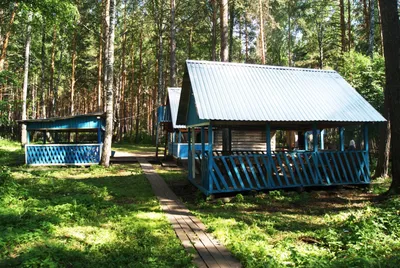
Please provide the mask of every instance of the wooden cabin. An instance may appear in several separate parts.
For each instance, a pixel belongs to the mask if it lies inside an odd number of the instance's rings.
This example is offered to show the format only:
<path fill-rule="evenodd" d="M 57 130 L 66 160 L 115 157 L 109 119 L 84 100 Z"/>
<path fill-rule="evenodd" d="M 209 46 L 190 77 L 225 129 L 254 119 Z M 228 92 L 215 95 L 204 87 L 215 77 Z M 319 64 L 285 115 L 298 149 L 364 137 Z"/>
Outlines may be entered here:
<path fill-rule="evenodd" d="M 186 65 L 178 113 L 177 124 L 185 124 L 188 129 L 189 172 L 188 179 L 206 195 L 212 194 L 258 190 L 268 190 L 297 187 L 343 185 L 348 184 L 366 184 L 370 183 L 368 132 L 368 125 L 386 121 L 370 104 L 335 71 L 219 62 L 197 61 L 187 60 Z M 273 147 L 272 137 L 274 132 L 279 131 L 295 131 L 302 134 L 305 140 L 312 133 L 312 143 L 310 147 L 304 139 L 305 144 L 301 149 L 295 146 L 283 149 Z M 363 147 L 356 150 L 345 150 L 344 128 L 358 124 L 363 130 Z M 326 150 L 323 145 L 323 129 L 337 128 L 337 150 Z M 265 146 L 254 148 L 246 142 L 256 139 L 247 133 L 265 133 Z M 201 151 L 194 147 L 193 133 L 195 128 L 201 128 Z M 218 131 L 232 134 L 224 136 L 226 147 L 221 149 Z M 206 136 L 209 144 L 205 147 Z"/>
<path fill-rule="evenodd" d="M 93 113 L 89 114 L 45 119 L 40 119 L 22 120 L 18 123 L 27 125 L 27 143 L 25 146 L 25 163 L 29 165 L 88 165 L 99 164 L 101 157 L 103 140 L 105 128 L 105 113 Z M 33 137 L 41 139 L 32 143 Z M 70 140 L 73 135 L 73 141 Z"/>

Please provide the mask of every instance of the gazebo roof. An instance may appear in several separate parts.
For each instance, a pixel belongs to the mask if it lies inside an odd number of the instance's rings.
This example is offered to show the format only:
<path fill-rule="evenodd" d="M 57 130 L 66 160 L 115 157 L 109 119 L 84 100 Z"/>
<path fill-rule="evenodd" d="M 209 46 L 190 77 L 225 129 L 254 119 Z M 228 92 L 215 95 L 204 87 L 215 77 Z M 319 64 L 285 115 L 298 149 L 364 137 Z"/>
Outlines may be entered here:
<path fill-rule="evenodd" d="M 378 112 L 348 83 L 335 71 L 282 67 L 261 65 L 187 60 L 177 120 L 177 124 L 198 125 L 209 121 L 240 122 L 293 122 L 298 124 L 315 122 L 342 123 L 346 124 L 351 123 L 385 122 L 385 118 Z"/>
<path fill-rule="evenodd" d="M 30 131 L 97 131 L 98 127 L 104 130 L 105 126 L 105 113 L 101 112 L 85 114 L 71 116 L 61 117 L 56 117 L 43 119 L 39 119 L 19 120 L 18 123 L 27 125 L 27 130 Z"/>

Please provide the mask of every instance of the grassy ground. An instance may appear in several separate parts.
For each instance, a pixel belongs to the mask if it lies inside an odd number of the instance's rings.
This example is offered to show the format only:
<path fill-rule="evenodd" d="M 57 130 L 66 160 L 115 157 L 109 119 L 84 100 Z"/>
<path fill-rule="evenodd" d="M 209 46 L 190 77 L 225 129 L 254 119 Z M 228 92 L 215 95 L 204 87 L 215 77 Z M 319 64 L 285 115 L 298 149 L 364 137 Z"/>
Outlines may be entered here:
<path fill-rule="evenodd" d="M 14 266 L 31 267 L 178 267 L 192 267 L 190 258 L 182 247 L 161 210 L 157 199 L 153 196 L 150 185 L 142 173 L 138 165 L 116 165 L 108 169 L 96 166 L 90 168 L 28 167 L 21 165 L 23 154 L 18 144 L 0 139 L 0 267 Z"/>
<path fill-rule="evenodd" d="M 150 145 L 146 144 L 135 145 L 134 143 L 128 142 L 119 142 L 121 143 L 116 143 L 112 145 L 113 150 L 117 151 L 135 153 L 150 152 L 154 152 L 155 155 L 156 148 L 154 145 Z"/>
<path fill-rule="evenodd" d="M 376 201 L 377 195 L 388 189 L 389 180 L 378 180 L 373 184 L 371 189 L 349 188 L 339 188 L 321 191 L 314 189 L 313 191 L 300 193 L 294 192 L 274 191 L 267 193 L 255 193 L 251 195 L 237 195 L 233 198 L 220 198 L 213 200 L 204 200 L 199 193 L 186 181 L 187 172 L 177 169 L 170 170 L 158 168 L 158 172 L 163 176 L 176 193 L 182 197 L 189 207 L 205 224 L 210 232 L 228 247 L 245 267 L 398 267 L 400 260 L 400 198 L 394 198 L 384 201 Z"/>

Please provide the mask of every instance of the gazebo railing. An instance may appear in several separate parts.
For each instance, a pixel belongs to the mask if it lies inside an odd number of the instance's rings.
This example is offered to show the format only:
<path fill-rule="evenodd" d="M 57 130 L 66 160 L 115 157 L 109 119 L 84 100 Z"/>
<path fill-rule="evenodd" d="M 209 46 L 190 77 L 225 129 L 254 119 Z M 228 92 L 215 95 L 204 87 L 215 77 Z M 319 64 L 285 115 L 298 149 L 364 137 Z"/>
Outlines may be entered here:
<path fill-rule="evenodd" d="M 249 154 L 245 152 L 231 155 L 222 155 L 218 153 L 213 153 L 212 167 L 208 168 L 209 161 L 202 161 L 201 165 L 202 173 L 201 178 L 202 182 L 198 185 L 208 194 L 227 192 L 234 192 L 250 190 L 268 190 L 293 187 L 318 186 L 340 185 L 353 184 L 365 184 L 370 182 L 368 155 L 367 151 L 320 151 L 314 152 L 310 151 L 274 152 L 269 156 L 265 152 Z M 207 152 L 204 157 L 208 159 Z"/>
<path fill-rule="evenodd" d="M 30 144 L 25 146 L 25 160 L 26 164 L 33 165 L 88 165 L 97 164 L 100 162 L 102 149 L 102 144 L 54 144 L 36 145 Z"/>

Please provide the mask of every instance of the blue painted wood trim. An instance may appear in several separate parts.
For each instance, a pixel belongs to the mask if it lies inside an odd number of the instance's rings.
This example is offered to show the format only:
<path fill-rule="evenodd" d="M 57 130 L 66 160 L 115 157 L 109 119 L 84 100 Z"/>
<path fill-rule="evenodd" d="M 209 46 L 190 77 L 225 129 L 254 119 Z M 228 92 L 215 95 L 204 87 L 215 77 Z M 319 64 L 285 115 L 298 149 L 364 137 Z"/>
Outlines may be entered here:
<path fill-rule="evenodd" d="M 213 168 L 214 164 L 213 151 L 213 132 L 211 122 L 208 127 L 208 172 L 209 176 L 214 173 Z M 219 179 L 223 182 L 224 186 L 226 185 L 225 178 L 224 178 Z M 212 185 L 210 183 L 208 191 L 212 191 Z"/>
<path fill-rule="evenodd" d="M 271 170 L 272 164 L 272 159 L 271 140 L 271 130 L 269 121 L 266 125 L 266 140 L 267 156 L 269 160 L 266 165 L 267 177 L 268 183 L 272 181 L 272 168 Z"/>
<path fill-rule="evenodd" d="M 368 130 L 368 126 L 369 125 L 365 124 L 363 126 L 363 130 L 364 146 L 364 150 L 366 153 L 366 165 L 368 168 L 369 171 L 369 141 Z"/>
<path fill-rule="evenodd" d="M 238 169 L 236 165 L 236 163 L 233 158 L 232 156 L 227 156 L 228 158 L 226 159 L 229 159 L 234 170 L 237 178 L 240 184 L 241 188 L 245 188 L 243 181 L 241 177 Z"/>
<path fill-rule="evenodd" d="M 227 189 L 229 188 L 224 176 L 222 174 L 219 168 L 215 162 L 213 159 L 212 168 L 214 170 L 217 175 L 219 179 L 222 183 L 226 190 Z"/>
<path fill-rule="evenodd" d="M 229 178 L 234 189 L 238 190 L 237 184 L 236 183 L 233 177 L 233 175 L 225 159 L 227 157 L 223 156 L 218 157 L 220 158 L 227 172 Z"/>
<path fill-rule="evenodd" d="M 344 127 L 339 127 L 339 145 L 340 151 L 344 151 Z"/>
<path fill-rule="evenodd" d="M 188 128 L 188 172 L 189 180 L 192 180 L 192 159 L 191 148 L 192 150 L 191 145 L 191 139 L 192 133 L 191 128 Z"/>
<path fill-rule="evenodd" d="M 26 145 L 26 164 L 31 165 L 84 165 L 97 164 L 100 162 L 101 154 L 101 144 L 82 144 L 76 145 L 52 144 L 50 145 Z"/>

